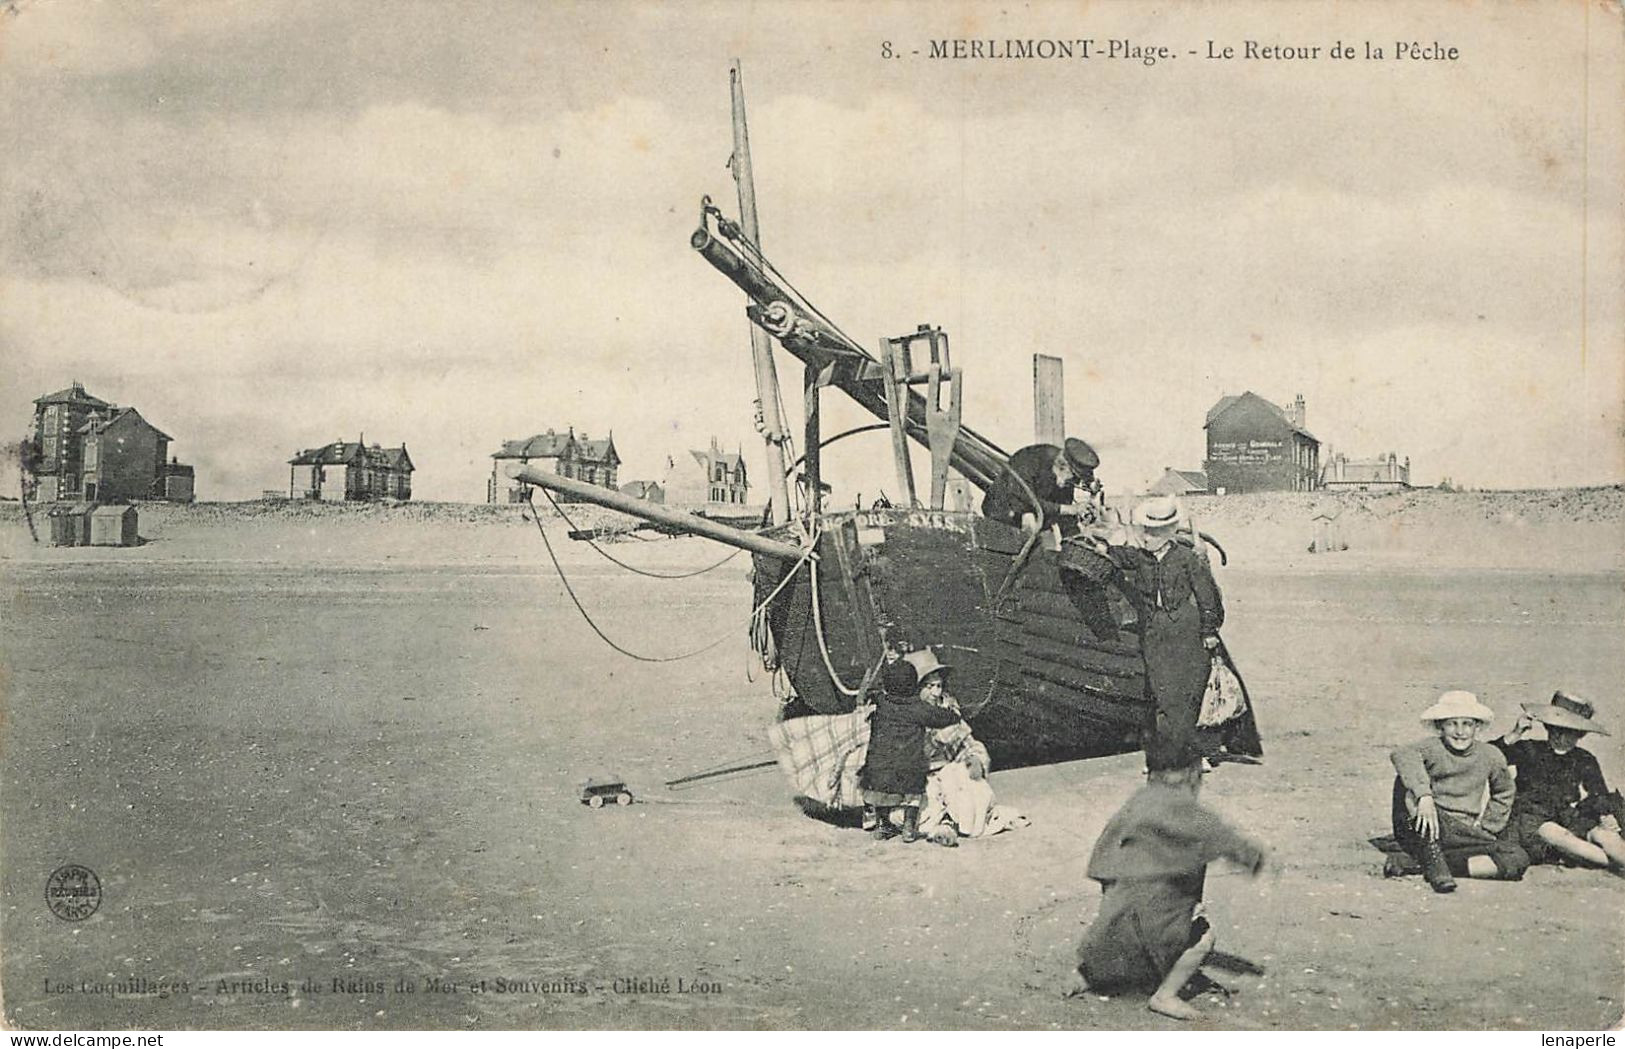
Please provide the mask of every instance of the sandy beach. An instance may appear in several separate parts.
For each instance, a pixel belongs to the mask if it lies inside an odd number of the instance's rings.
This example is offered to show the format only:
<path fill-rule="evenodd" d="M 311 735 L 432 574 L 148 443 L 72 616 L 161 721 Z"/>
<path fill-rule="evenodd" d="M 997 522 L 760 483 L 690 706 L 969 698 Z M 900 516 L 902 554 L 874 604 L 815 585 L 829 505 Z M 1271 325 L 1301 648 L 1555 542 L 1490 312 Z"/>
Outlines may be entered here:
<path fill-rule="evenodd" d="M 1141 781 L 1139 755 L 994 772 L 999 798 L 1031 816 L 1031 827 L 953 850 L 885 842 L 802 816 L 775 768 L 673 791 L 664 782 L 725 763 L 770 757 L 763 735 L 777 704 L 746 643 L 748 557 L 680 582 L 630 577 L 545 520 L 579 596 L 608 635 L 647 656 L 673 655 L 725 637 L 703 657 L 654 665 L 615 655 L 581 621 L 520 507 L 142 506 L 142 547 L 56 549 L 30 544 L 15 503 L 3 507 L 0 587 L 7 600 L 0 836 L 5 1023 L 18 1028 L 897 1028 L 1176 1029 L 1137 998 L 1062 1000 L 1072 949 L 1100 902 L 1082 868 L 1100 826 Z M 1256 697 L 1268 762 L 1209 776 L 1204 800 L 1273 849 L 1262 879 L 1216 867 L 1207 892 L 1221 948 L 1260 962 L 1267 975 L 1232 978 L 1234 997 L 1200 1002 L 1209 1029 L 1599 1029 L 1621 1023 L 1625 952 L 1617 933 L 1625 881 L 1601 872 L 1536 866 L 1521 884 L 1474 882 L 1438 897 L 1418 878 L 1385 880 L 1370 837 L 1386 833 L 1391 747 L 1422 734 L 1414 716 L 1445 688 L 1471 688 L 1500 715 L 1490 734 L 1506 731 L 1518 706 L 1562 687 L 1592 698 L 1615 737 L 1587 737 L 1612 785 L 1624 782 L 1625 496 L 1615 488 L 1563 493 L 1423 493 L 1337 500 L 1350 550 L 1309 556 L 1309 519 L 1328 497 L 1245 497 L 1194 504 L 1232 558 L 1217 574 L 1230 612 L 1224 634 Z M 45 905 L 46 878 L 68 862 L 95 870 L 104 895 L 89 920 L 62 922 Z M 687 538 L 610 546 L 627 562 L 667 571 L 715 563 L 727 549 Z M 638 803 L 593 811 L 577 800 L 581 781 L 607 771 L 626 779 Z"/>

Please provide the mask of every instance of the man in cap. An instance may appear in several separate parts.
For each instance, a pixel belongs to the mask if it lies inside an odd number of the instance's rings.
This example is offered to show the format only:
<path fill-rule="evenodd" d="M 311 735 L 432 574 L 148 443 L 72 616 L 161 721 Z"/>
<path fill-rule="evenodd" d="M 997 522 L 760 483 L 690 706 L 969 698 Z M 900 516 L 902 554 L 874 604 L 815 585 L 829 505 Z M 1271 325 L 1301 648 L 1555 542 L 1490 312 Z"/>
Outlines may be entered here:
<path fill-rule="evenodd" d="M 1034 532 L 1055 525 L 1064 516 L 1078 516 L 1091 510 L 1093 502 L 1074 504 L 1075 487 L 1080 486 L 1092 494 L 1099 492 L 1099 482 L 1094 478 L 1100 459 L 1089 444 L 1077 438 L 1067 438 L 1061 448 L 1051 444 L 1035 444 L 1020 449 L 1010 457 L 1003 473 L 984 498 L 981 511 L 986 518 Z"/>

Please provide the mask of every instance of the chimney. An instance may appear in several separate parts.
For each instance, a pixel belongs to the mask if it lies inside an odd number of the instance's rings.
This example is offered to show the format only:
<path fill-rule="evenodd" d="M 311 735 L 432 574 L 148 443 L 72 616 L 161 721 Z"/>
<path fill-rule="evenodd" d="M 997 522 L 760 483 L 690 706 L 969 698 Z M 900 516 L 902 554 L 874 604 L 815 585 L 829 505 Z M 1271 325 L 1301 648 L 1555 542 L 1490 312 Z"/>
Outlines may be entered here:
<path fill-rule="evenodd" d="M 1292 419 L 1295 426 L 1303 429 L 1306 425 L 1306 408 L 1304 399 L 1301 393 L 1296 395 L 1292 411 Z"/>

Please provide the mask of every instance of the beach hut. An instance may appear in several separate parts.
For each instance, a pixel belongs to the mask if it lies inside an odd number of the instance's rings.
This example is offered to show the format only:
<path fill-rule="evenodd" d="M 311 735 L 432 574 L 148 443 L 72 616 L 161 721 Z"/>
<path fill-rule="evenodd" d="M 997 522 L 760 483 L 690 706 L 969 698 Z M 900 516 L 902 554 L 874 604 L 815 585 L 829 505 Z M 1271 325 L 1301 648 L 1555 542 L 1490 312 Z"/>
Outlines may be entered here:
<path fill-rule="evenodd" d="M 48 513 L 50 524 L 50 540 L 52 546 L 72 546 L 89 545 L 89 516 L 94 507 L 88 503 L 74 503 L 72 504 L 60 504 L 51 508 Z"/>
<path fill-rule="evenodd" d="M 1340 512 L 1336 510 L 1324 510 L 1313 517 L 1314 536 L 1309 548 L 1311 553 L 1322 553 L 1348 550 L 1347 543 L 1343 540 L 1341 524 L 1339 520 Z"/>
<path fill-rule="evenodd" d="M 125 505 L 120 506 L 106 505 L 97 507 L 89 514 L 89 544 L 100 546 L 134 546 L 138 540 L 138 514 L 135 506 Z"/>

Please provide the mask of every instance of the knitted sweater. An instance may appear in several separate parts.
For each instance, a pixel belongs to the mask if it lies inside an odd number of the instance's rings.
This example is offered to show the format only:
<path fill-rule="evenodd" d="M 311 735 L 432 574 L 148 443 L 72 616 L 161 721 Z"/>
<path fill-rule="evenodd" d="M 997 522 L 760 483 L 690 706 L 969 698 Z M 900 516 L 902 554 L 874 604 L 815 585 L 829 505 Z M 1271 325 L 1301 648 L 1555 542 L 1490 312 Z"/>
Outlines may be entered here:
<path fill-rule="evenodd" d="M 1507 824 L 1515 792 L 1514 782 L 1503 754 L 1495 746 L 1476 741 L 1464 752 L 1452 751 L 1436 736 L 1395 748 L 1390 757 L 1407 790 L 1418 797 L 1432 795 L 1438 810 L 1477 824 L 1490 833 L 1499 833 Z M 1486 784 L 1491 795 L 1486 805 L 1484 798 Z"/>

